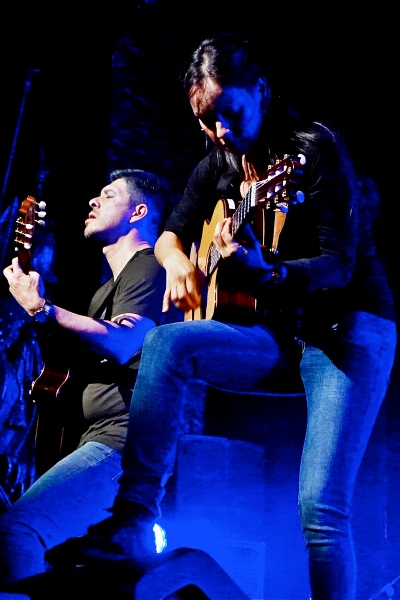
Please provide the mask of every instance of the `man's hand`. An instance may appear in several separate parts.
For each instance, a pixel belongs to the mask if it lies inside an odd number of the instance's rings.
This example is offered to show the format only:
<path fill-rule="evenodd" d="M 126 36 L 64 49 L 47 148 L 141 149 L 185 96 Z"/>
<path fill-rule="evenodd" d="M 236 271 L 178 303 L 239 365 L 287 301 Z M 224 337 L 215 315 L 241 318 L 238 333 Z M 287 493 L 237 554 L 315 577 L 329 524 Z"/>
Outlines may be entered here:
<path fill-rule="evenodd" d="M 41 276 L 37 272 L 32 270 L 27 274 L 24 273 L 16 256 L 12 261 L 11 265 L 2 271 L 9 284 L 9 290 L 16 300 L 21 306 L 30 316 L 34 316 L 35 312 L 41 308 L 44 302 L 44 285 Z"/>
<path fill-rule="evenodd" d="M 201 297 L 200 292 L 200 275 L 196 268 L 183 252 L 178 250 L 171 253 L 164 262 L 164 267 L 166 271 L 166 289 L 163 302 L 163 312 L 168 312 L 171 302 L 178 308 L 185 312 L 196 309 L 200 306 Z"/>

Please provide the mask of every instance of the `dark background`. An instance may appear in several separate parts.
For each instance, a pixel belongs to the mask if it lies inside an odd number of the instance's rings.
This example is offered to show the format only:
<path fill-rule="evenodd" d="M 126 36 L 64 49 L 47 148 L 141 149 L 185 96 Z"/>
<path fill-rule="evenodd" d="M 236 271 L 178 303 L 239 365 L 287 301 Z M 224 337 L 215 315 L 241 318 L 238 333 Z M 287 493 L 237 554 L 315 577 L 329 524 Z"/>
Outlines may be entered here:
<path fill-rule="evenodd" d="M 63 298 L 74 308 L 85 308 L 97 276 L 96 261 L 82 235 L 88 200 L 100 191 L 110 167 L 130 165 L 157 170 L 167 175 L 179 195 L 191 169 L 205 149 L 201 134 L 177 79 L 188 55 L 202 38 L 219 31 L 234 28 L 252 38 L 262 49 L 281 88 L 299 108 L 305 108 L 343 131 L 358 163 L 377 181 L 388 211 L 388 237 L 389 247 L 395 224 L 392 195 L 396 165 L 389 153 L 389 131 L 393 136 L 395 99 L 393 90 L 394 38 L 390 31 L 393 21 L 385 11 L 364 7 L 350 15 L 334 3 L 311 9 L 300 4 L 290 6 L 248 1 L 241 6 L 225 1 L 181 1 L 125 2 L 117 0 L 111 4 L 70 0 L 59 3 L 14 3 L 2 9 L 1 61 L 2 89 L 0 164 L 2 210 L 18 195 L 22 200 L 27 194 L 43 197 L 48 205 L 48 219 L 55 222 L 59 253 L 57 267 Z"/>
<path fill-rule="evenodd" d="M 115 0 L 111 3 L 72 0 L 56 3 L 3 3 L 0 42 L 1 94 L 0 129 L 0 181 L 2 186 L 0 214 L 18 198 L 20 202 L 29 194 L 47 203 L 47 226 L 56 239 L 52 300 L 74 311 L 85 312 L 91 296 L 105 272 L 98 251 L 83 238 L 84 221 L 88 213 L 88 201 L 104 187 L 109 169 L 128 166 L 153 170 L 167 176 L 178 198 L 196 161 L 205 153 L 204 140 L 179 83 L 179 75 L 188 55 L 203 37 L 234 28 L 253 39 L 267 56 L 273 76 L 295 105 L 342 130 L 359 168 L 374 179 L 380 190 L 386 219 L 386 247 L 390 276 L 397 302 L 397 172 L 396 155 L 392 148 L 397 114 L 394 80 L 396 74 L 394 15 L 379 4 L 350 10 L 348 5 L 322 3 L 311 8 L 303 4 L 265 3 L 254 0 L 234 4 L 229 0 L 128 2 Z M 362 597 L 367 598 L 400 573 L 398 454 L 400 422 L 398 405 L 399 381 L 397 358 L 390 387 L 361 472 L 356 507 L 357 542 L 363 562 L 361 578 Z M 297 471 L 293 466 L 300 456 L 304 408 L 297 409 L 277 426 L 274 448 L 295 448 L 295 459 L 287 467 L 294 512 Z M 5 235 L 1 245 L 5 267 L 13 253 L 13 241 Z M 257 431 L 253 431 L 242 439 L 257 441 Z M 278 581 L 290 576 L 283 569 Z M 9 293 L 3 280 L 4 298 Z"/>

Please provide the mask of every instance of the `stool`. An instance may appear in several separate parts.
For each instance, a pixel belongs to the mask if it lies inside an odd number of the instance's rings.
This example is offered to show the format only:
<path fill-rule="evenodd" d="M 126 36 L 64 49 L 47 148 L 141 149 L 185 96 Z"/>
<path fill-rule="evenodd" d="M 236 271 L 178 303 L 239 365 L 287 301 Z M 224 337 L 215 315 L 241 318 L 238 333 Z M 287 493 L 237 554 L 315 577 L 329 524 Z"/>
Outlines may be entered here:
<path fill-rule="evenodd" d="M 241 392 L 208 386 L 201 381 L 192 381 L 185 394 L 185 417 L 186 429 L 179 442 L 174 474 L 171 479 L 163 502 L 161 525 L 166 529 L 168 548 L 191 547 L 207 552 L 228 574 L 250 599 L 276 597 L 274 586 L 279 587 L 276 572 L 287 562 L 279 556 L 280 544 L 269 544 L 270 539 L 276 540 L 277 529 L 281 528 L 282 537 L 293 530 L 293 553 L 298 555 L 299 585 L 306 589 L 307 581 L 302 582 L 302 572 L 307 573 L 304 545 L 297 509 L 297 488 L 299 465 L 306 424 L 305 395 L 301 387 L 291 386 L 282 391 L 276 389 Z M 285 491 L 284 503 L 289 516 L 279 513 L 282 480 Z"/>
<path fill-rule="evenodd" d="M 291 381 L 283 382 L 279 390 L 277 386 L 249 391 L 240 391 L 214 387 L 207 384 L 200 380 L 192 380 L 185 390 L 184 409 L 184 434 L 195 435 L 209 435 L 234 439 L 240 439 L 254 443 L 260 443 L 260 424 L 259 417 L 274 412 L 274 408 L 278 403 L 282 405 L 303 406 L 305 402 L 305 392 L 299 377 L 294 377 Z M 245 424 L 250 425 L 252 420 L 256 420 L 250 431 L 244 432 Z M 271 424 L 273 424 L 273 414 L 271 414 Z"/>

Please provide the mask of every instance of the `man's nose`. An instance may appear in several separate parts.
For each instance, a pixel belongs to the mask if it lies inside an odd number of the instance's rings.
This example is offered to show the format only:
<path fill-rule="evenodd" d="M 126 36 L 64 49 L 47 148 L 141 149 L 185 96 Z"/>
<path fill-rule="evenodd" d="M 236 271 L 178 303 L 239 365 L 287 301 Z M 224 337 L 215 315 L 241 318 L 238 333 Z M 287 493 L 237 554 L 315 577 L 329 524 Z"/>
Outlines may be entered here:
<path fill-rule="evenodd" d="M 99 197 L 95 197 L 97 198 L 92 198 L 89 202 L 89 206 L 92 208 L 99 206 Z"/>

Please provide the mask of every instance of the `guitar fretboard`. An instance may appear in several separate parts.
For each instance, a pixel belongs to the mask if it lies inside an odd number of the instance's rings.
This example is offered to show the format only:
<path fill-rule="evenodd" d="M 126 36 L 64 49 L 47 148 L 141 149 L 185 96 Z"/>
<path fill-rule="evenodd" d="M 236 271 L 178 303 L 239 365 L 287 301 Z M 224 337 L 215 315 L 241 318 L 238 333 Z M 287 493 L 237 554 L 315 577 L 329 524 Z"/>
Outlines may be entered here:
<path fill-rule="evenodd" d="M 302 174 L 302 166 L 305 162 L 305 157 L 300 155 L 294 159 L 286 154 L 283 160 L 279 161 L 273 166 L 270 167 L 270 172 L 267 178 L 261 181 L 253 182 L 248 192 L 240 203 L 232 216 L 232 234 L 234 238 L 240 228 L 245 222 L 249 215 L 261 200 L 268 201 L 275 197 L 275 206 L 272 208 L 287 212 L 287 202 L 283 202 L 279 203 L 278 199 L 280 194 L 291 184 L 295 182 L 294 178 Z M 221 256 L 214 243 L 210 249 L 206 271 L 206 277 L 211 277 L 221 258 Z M 298 199 L 298 202 L 303 201 Z"/>
<path fill-rule="evenodd" d="M 232 216 L 232 233 L 233 237 L 236 235 L 240 227 L 244 222 L 251 210 L 256 204 L 256 196 L 255 192 L 256 188 L 256 183 L 253 183 L 250 189 L 239 205 L 238 207 Z M 207 275 L 211 276 L 217 266 L 221 256 L 215 245 L 212 245 L 210 253 L 207 271 Z"/>

